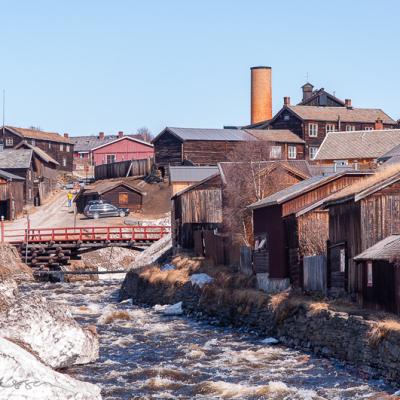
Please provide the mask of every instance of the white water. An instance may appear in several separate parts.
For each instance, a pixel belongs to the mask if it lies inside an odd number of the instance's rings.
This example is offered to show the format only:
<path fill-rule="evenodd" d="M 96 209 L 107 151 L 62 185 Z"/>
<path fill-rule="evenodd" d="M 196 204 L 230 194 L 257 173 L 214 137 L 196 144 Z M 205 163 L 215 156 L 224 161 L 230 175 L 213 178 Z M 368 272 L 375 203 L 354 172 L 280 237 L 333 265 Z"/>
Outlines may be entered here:
<path fill-rule="evenodd" d="M 71 368 L 65 371 L 78 379 L 101 385 L 104 399 L 285 399 L 389 399 L 395 388 L 388 387 L 381 381 L 368 381 L 357 375 L 357 370 L 350 370 L 337 361 L 317 358 L 306 353 L 292 350 L 281 346 L 270 346 L 262 343 L 262 339 L 233 330 L 217 328 L 179 316 L 165 316 L 151 308 L 132 306 L 130 301 L 117 304 L 117 294 L 121 282 L 103 282 L 48 284 L 31 284 L 21 289 L 30 292 L 39 291 L 50 300 L 71 306 L 73 313 L 80 323 L 96 325 L 100 336 L 100 359 L 93 364 Z M 121 319 L 110 322 L 108 317 L 117 311 L 121 311 Z"/>

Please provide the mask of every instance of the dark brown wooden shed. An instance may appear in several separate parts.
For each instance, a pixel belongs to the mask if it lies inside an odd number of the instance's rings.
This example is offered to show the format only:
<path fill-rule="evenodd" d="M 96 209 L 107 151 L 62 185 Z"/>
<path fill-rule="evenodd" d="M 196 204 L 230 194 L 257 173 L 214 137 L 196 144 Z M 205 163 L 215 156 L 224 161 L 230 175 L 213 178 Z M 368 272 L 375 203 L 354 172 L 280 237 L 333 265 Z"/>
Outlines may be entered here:
<path fill-rule="evenodd" d="M 400 314 L 400 235 L 392 235 L 382 240 L 355 257 L 353 257 L 361 276 L 360 298 L 362 305 L 366 307 Z"/>
<path fill-rule="evenodd" d="M 103 181 L 99 181 L 82 189 L 74 199 L 78 212 L 82 213 L 88 201 L 93 200 L 101 199 L 118 207 L 128 208 L 132 211 L 140 211 L 142 207 L 144 193 L 130 183 L 122 181 L 112 181 L 107 180 Z"/>

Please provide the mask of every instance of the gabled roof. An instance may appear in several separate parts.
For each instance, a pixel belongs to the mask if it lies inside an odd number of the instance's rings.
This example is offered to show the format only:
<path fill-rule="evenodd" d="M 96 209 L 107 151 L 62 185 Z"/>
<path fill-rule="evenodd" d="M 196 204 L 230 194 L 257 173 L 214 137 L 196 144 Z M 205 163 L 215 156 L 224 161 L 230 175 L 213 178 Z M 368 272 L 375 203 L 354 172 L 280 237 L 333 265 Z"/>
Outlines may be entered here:
<path fill-rule="evenodd" d="M 355 257 L 354 258 L 355 261 L 372 260 L 380 260 L 391 261 L 398 260 L 400 256 L 400 235 L 391 235 L 380 241 Z"/>
<path fill-rule="evenodd" d="M 287 129 L 245 129 L 243 130 L 255 137 L 259 140 L 264 141 L 280 143 L 288 143 L 303 144 L 306 142 L 291 131 Z"/>
<path fill-rule="evenodd" d="M 385 153 L 378 158 L 378 162 L 384 162 L 389 160 L 393 158 L 394 157 L 398 158 L 400 155 L 400 144 L 397 145 L 390 150 Z M 395 161 L 398 162 L 398 160 Z"/>
<path fill-rule="evenodd" d="M 374 123 L 379 117 L 383 122 L 385 124 L 396 124 L 396 121 L 394 120 L 380 109 L 360 108 L 334 107 L 319 106 L 291 105 L 283 107 L 273 119 L 274 120 L 285 109 L 289 110 L 301 119 L 303 120 L 320 121 L 328 121 L 335 122 L 339 120 L 344 122 Z"/>
<path fill-rule="evenodd" d="M 96 135 L 88 135 L 86 136 L 75 136 L 70 138 L 74 145 L 74 152 L 89 152 L 93 149 L 98 147 L 104 144 L 107 144 L 113 142 L 118 139 L 119 139 L 119 135 L 105 135 L 103 139 Z M 143 142 L 142 140 L 137 138 L 136 135 L 125 135 L 122 137 L 129 137 L 137 140 Z M 148 141 L 143 143 L 151 145 Z"/>
<path fill-rule="evenodd" d="M 217 172 L 205 178 L 204 179 L 189 186 L 174 194 L 171 198 L 172 199 L 173 199 L 182 195 L 187 192 L 192 190 L 200 186 L 204 183 L 218 177 L 220 177 L 220 173 L 218 170 Z"/>
<path fill-rule="evenodd" d="M 54 132 L 47 132 L 39 130 L 29 129 L 10 126 L 5 126 L 5 128 L 9 130 L 18 136 L 25 138 L 43 140 L 61 143 L 74 144 L 69 138 L 65 138 L 64 136 Z"/>
<path fill-rule="evenodd" d="M 325 96 L 329 98 L 340 105 L 341 106 L 345 106 L 345 102 L 342 100 L 333 95 L 328 92 L 323 88 L 317 90 L 315 90 L 309 98 L 298 103 L 298 105 L 306 105 L 310 103 L 320 96 Z M 302 86 L 302 88 L 306 86 L 307 84 L 306 84 Z M 308 83 L 309 86 L 310 85 L 313 87 L 312 85 Z"/>
<path fill-rule="evenodd" d="M 257 140 L 256 138 L 243 130 L 237 129 L 214 129 L 192 128 L 185 128 L 167 127 L 152 140 L 152 144 L 156 142 L 160 136 L 167 132 L 171 133 L 173 135 L 181 141 L 226 141 L 253 141 Z"/>
<path fill-rule="evenodd" d="M 400 144 L 400 129 L 392 129 L 390 130 L 374 130 L 329 132 L 324 139 L 315 157 L 315 160 L 336 160 L 359 159 L 364 159 L 369 158 L 374 159 L 378 158 L 396 146 Z"/>
<path fill-rule="evenodd" d="M 218 172 L 219 171 L 217 166 L 169 166 L 169 176 L 170 182 L 196 182 L 201 181 Z"/>
<path fill-rule="evenodd" d="M 85 195 L 96 194 L 103 194 L 119 186 L 123 186 L 136 192 L 143 195 L 143 192 L 136 187 L 127 182 L 122 180 L 116 181 L 102 180 L 90 185 L 86 186 L 82 194 L 85 196 Z"/>
<path fill-rule="evenodd" d="M 0 170 L 0 178 L 2 178 L 8 181 L 24 181 L 25 179 L 21 177 L 11 173 L 7 172 L 3 170 Z"/>
<path fill-rule="evenodd" d="M 18 145 L 14 149 L 18 149 L 23 147 L 29 149 L 31 149 L 35 154 L 36 155 L 45 162 L 47 163 L 51 163 L 57 166 L 60 164 L 43 150 L 40 148 L 36 146 L 34 146 L 30 144 L 25 141 L 18 143 Z"/>
<path fill-rule="evenodd" d="M 4 170 L 13 169 L 26 169 L 30 168 L 33 152 L 33 150 L 29 149 L 5 149 L 0 152 L 0 169 L 6 169 Z"/>
<path fill-rule="evenodd" d="M 345 172 L 342 172 L 325 176 L 321 175 L 312 177 L 308 179 L 295 184 L 269 196 L 254 203 L 249 206 L 250 209 L 256 209 L 284 203 L 308 192 L 316 189 L 332 181 L 336 180 L 341 177 L 347 175 L 362 175 L 365 173 L 358 171 L 349 171 Z"/>
<path fill-rule="evenodd" d="M 91 150 L 94 151 L 103 147 L 119 142 L 125 140 L 127 140 L 139 143 L 147 146 L 152 148 L 154 147 L 153 144 L 149 143 L 139 139 L 129 136 L 123 136 L 116 139 L 108 141 L 107 143 L 103 143 L 92 148 Z"/>
<path fill-rule="evenodd" d="M 385 166 L 385 163 L 383 166 L 379 167 L 373 175 L 361 181 L 355 183 L 333 194 L 326 199 L 325 204 L 327 206 L 333 204 L 345 202 L 354 199 L 356 202 L 400 180 L 400 164 L 396 164 Z"/>

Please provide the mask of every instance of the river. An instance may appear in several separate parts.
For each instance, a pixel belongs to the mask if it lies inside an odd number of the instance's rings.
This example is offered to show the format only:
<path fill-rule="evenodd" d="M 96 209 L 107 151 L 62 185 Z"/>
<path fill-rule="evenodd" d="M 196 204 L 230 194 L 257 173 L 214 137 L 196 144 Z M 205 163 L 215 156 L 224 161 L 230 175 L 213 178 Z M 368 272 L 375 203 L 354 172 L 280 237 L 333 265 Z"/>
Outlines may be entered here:
<path fill-rule="evenodd" d="M 65 372 L 79 379 L 100 385 L 104 399 L 223 399 L 227 398 L 246 399 L 389 399 L 394 390 L 380 381 L 367 381 L 338 361 L 319 358 L 281 346 L 264 345 L 261 338 L 236 330 L 220 328 L 183 317 L 166 317 L 157 313 L 154 309 L 135 306 L 128 301 L 121 303 L 116 302 L 121 281 L 100 281 L 98 282 L 45 284 L 41 283 L 25 285 L 20 289 L 26 292 L 40 291 L 47 299 L 57 303 L 69 305 L 76 319 L 82 324 L 96 325 L 100 338 L 100 357 L 97 363 L 69 368 Z M 125 318 L 111 322 L 106 319 L 116 311 L 121 311 L 120 316 Z"/>

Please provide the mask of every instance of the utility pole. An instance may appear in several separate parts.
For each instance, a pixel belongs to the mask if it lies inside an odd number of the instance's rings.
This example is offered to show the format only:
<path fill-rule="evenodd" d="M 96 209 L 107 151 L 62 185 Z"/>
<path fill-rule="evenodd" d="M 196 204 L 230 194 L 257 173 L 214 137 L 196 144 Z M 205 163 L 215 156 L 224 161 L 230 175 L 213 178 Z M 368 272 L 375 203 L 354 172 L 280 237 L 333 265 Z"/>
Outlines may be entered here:
<path fill-rule="evenodd" d="M 3 89 L 3 100 L 2 117 L 2 134 L 3 140 L 4 142 L 4 137 L 5 129 L 4 124 L 5 126 L 5 89 Z"/>

